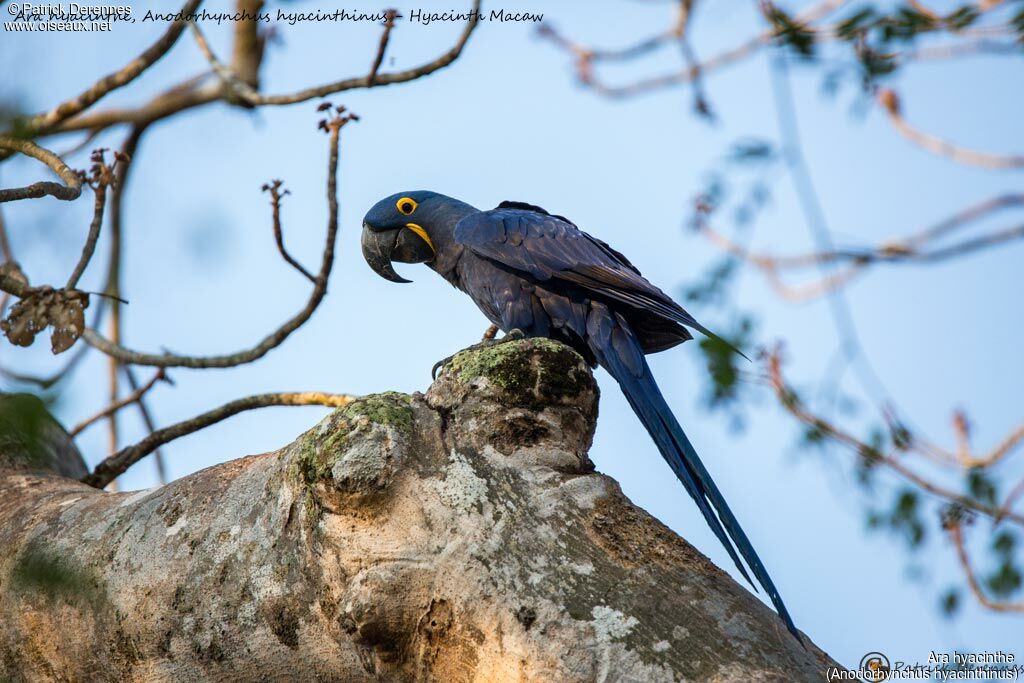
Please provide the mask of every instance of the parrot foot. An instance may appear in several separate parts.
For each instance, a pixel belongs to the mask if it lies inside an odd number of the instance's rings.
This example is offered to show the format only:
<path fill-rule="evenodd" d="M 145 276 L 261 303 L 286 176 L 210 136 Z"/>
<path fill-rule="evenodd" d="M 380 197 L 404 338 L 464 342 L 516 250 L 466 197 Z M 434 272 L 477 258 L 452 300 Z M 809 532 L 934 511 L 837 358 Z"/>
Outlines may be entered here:
<path fill-rule="evenodd" d="M 491 324 L 484 333 L 482 337 L 481 341 L 486 341 L 493 340 L 499 330 L 498 326 L 494 324 Z"/>
<path fill-rule="evenodd" d="M 525 332 L 517 328 L 507 331 L 500 339 L 494 339 L 493 335 L 490 337 L 485 336 L 484 340 L 465 349 L 463 351 L 477 350 L 502 344 L 507 342 L 519 340 L 526 338 Z M 453 355 L 435 363 L 431 372 L 432 379 L 436 379 L 439 370 L 450 362 L 457 354 Z M 496 326 L 491 326 L 497 330 Z"/>

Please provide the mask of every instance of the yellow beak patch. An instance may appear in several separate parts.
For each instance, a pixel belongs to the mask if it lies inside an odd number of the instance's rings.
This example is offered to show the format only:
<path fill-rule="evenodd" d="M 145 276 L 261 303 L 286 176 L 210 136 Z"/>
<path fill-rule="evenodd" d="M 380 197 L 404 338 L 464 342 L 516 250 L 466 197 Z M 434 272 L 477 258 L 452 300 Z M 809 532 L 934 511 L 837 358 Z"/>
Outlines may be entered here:
<path fill-rule="evenodd" d="M 422 226 L 414 223 L 407 223 L 405 227 L 411 230 L 427 243 L 430 248 L 436 253 L 436 250 L 428 233 Z"/>

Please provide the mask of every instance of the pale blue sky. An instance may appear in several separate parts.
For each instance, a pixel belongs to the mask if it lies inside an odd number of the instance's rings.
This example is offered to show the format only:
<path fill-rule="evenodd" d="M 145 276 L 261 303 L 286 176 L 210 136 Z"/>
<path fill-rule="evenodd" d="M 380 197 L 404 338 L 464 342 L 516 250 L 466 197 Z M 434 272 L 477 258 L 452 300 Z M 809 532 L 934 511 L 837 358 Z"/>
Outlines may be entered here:
<path fill-rule="evenodd" d="M 373 275 L 358 253 L 359 219 L 378 198 L 405 189 L 436 189 L 487 209 L 505 198 L 530 201 L 567 216 L 627 254 L 652 281 L 675 294 L 713 261 L 716 252 L 682 227 L 685 209 L 708 171 L 738 136 L 776 137 L 766 59 L 756 58 L 711 77 L 707 92 L 721 120 L 711 127 L 689 114 L 690 92 L 675 90 L 623 102 L 609 102 L 575 86 L 566 56 L 537 38 L 529 24 L 481 25 L 459 63 L 425 81 L 333 97 L 364 117 L 343 132 L 340 179 L 342 224 L 330 293 L 311 323 L 255 366 L 223 371 L 171 371 L 179 385 L 154 391 L 153 410 L 164 425 L 242 395 L 271 390 L 323 390 L 354 393 L 425 390 L 433 362 L 477 340 L 487 323 L 467 299 L 423 267 L 398 267 L 415 285 L 396 286 Z M 261 183 L 281 177 L 292 192 L 282 209 L 288 248 L 311 268 L 318 262 L 325 222 L 324 179 L 326 145 L 312 103 L 251 113 L 218 105 L 159 125 L 144 140 L 126 204 L 126 339 L 134 348 L 203 354 L 247 347 L 303 305 L 309 284 L 278 259 Z M 931 650 L 1004 648 L 1024 657 L 1022 618 L 984 612 L 969 597 L 959 619 L 945 622 L 936 610 L 939 593 L 960 576 L 947 541 L 937 534 L 916 561 L 924 580 L 908 582 L 912 564 L 897 538 L 864 532 L 865 494 L 856 487 L 849 454 L 798 452 L 796 429 L 766 393 L 748 414 L 747 431 L 738 435 L 700 406 L 698 350 L 689 344 L 650 359 L 663 389 L 768 567 L 798 626 L 840 661 L 853 666 L 867 650 L 881 650 L 895 660 L 923 661 Z M 895 401 L 936 440 L 950 442 L 949 414 L 958 405 L 970 410 L 979 446 L 991 445 L 1020 420 L 1020 274 L 1024 246 L 1016 245 L 942 265 L 881 267 L 847 290 L 866 349 Z M 972 202 L 1020 188 L 1024 174 L 966 169 L 907 145 L 875 109 L 864 118 L 850 116 L 850 89 L 834 101 L 821 96 L 820 71 L 795 68 L 794 82 L 807 158 L 838 244 L 856 245 L 919 229 Z M 980 59 L 912 66 L 898 80 L 908 115 L 920 126 L 981 150 L 1023 152 L 1021 59 Z M 43 109 L 139 52 L 157 34 L 156 26 L 137 24 L 106 34 L 0 36 L 1 96 L 18 95 L 29 110 Z M 731 572 L 731 564 L 606 374 L 598 372 L 604 396 L 592 458 L 630 497 Z M 268 55 L 264 90 L 277 92 L 366 72 L 378 37 L 377 26 L 288 26 Z M 820 374 L 836 347 L 825 303 L 794 305 L 778 301 L 756 273 L 745 273 L 734 295 L 737 305 L 761 316 L 761 340 L 785 339 L 794 381 L 805 386 Z M 3 206 L 18 256 L 35 282 L 63 281 L 85 236 L 92 201 L 66 205 L 50 199 Z M 169 471 L 176 477 L 231 457 L 275 449 L 318 420 L 321 409 L 271 409 L 238 417 L 167 447 Z M 668 23 L 674 8 L 668 3 L 518 2 L 505 8 L 537 11 L 581 40 L 623 45 Z M 700 7 L 694 29 L 700 55 L 734 44 L 759 26 L 750 2 L 725 0 Z M 805 249 L 808 233 L 786 182 L 758 225 L 755 245 L 779 252 Z M 134 86 L 109 96 L 103 105 L 132 104 L 206 67 L 187 34 L 171 54 Z M 398 24 L 389 54 L 398 69 L 446 50 L 460 26 Z M 101 406 L 106 391 L 104 367 L 95 357 L 83 368 L 59 409 L 72 423 Z M 29 351 L 0 347 L 5 364 L 27 369 L 52 367 L 43 344 Z M 3 167 L 4 185 L 37 179 L 41 168 L 21 160 Z M 661 72 L 679 63 L 670 52 L 608 78 Z M 154 485 L 153 463 L 146 461 L 121 478 L 127 489 Z M 88 460 L 97 462 L 106 446 L 102 428 L 81 439 Z M 215 48 L 226 54 L 228 27 L 206 26 Z M 712 328 L 726 319 L 721 311 L 695 307 L 692 312 Z M 99 289 L 104 265 L 97 259 L 83 285 Z M 134 415 L 125 423 L 125 441 L 142 436 Z M 1011 466 L 997 472 L 1010 485 L 1022 468 Z M 59 152 L 75 142 L 69 137 L 50 145 Z M 302 3 L 290 7 L 334 9 L 334 5 Z M 378 6 L 359 2 L 349 8 L 376 12 Z M 118 146 L 118 130 L 101 144 Z M 452 3 L 417 4 L 448 10 Z"/>

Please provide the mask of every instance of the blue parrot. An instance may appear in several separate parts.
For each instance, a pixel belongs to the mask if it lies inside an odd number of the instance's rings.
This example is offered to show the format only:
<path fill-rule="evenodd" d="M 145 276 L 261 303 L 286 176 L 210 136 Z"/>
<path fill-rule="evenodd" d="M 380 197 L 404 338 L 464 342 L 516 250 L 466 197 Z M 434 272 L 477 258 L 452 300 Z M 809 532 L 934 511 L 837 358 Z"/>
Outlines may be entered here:
<path fill-rule="evenodd" d="M 771 578 L 661 393 L 644 355 L 664 350 L 693 338 L 687 327 L 718 339 L 665 293 L 645 279 L 623 254 L 583 231 L 567 219 L 528 203 L 505 201 L 493 210 L 481 211 L 462 201 L 431 191 L 411 191 L 392 195 L 375 204 L 365 216 L 361 239 L 363 257 L 374 271 L 391 282 L 410 282 L 396 274 L 392 262 L 424 263 L 454 286 L 469 295 L 486 317 L 510 339 L 521 336 L 553 338 L 572 347 L 592 365 L 600 365 L 614 378 L 661 453 L 747 581 L 755 587 L 747 567 L 767 593 L 787 628 L 803 643 Z"/>

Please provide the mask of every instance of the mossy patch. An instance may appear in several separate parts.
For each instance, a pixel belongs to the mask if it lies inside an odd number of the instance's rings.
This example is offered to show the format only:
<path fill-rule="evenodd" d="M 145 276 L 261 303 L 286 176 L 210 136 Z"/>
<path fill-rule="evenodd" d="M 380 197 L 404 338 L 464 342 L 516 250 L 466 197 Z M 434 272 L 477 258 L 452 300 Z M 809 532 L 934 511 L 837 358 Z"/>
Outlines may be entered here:
<path fill-rule="evenodd" d="M 371 424 L 382 425 L 403 434 L 411 432 L 414 421 L 412 399 L 409 395 L 396 392 L 386 392 L 362 397 L 335 412 L 325 422 L 303 435 L 296 444 L 297 452 L 294 468 L 299 478 L 308 485 L 330 477 L 332 468 L 340 455 L 344 453 L 352 434 Z"/>
<path fill-rule="evenodd" d="M 35 545 L 30 545 L 16 561 L 10 576 L 11 586 L 23 593 L 41 596 L 46 599 L 74 605 L 88 604 L 94 606 L 103 601 L 105 595 L 96 576 L 87 569 L 74 563 L 71 559 Z"/>
<path fill-rule="evenodd" d="M 447 368 L 461 382 L 467 383 L 479 378 L 486 378 L 489 382 L 505 391 L 513 403 L 532 407 L 554 400 L 573 398 L 585 391 L 594 390 L 596 386 L 583 358 L 568 346 L 542 337 L 500 343 L 483 348 L 466 350 L 456 355 Z"/>
<path fill-rule="evenodd" d="M 363 417 L 375 423 L 393 427 L 401 432 L 407 432 L 411 430 L 413 425 L 413 418 L 412 399 L 409 395 L 396 392 L 384 392 L 363 397 L 353 402 L 341 409 L 341 414 L 349 419 Z"/>

